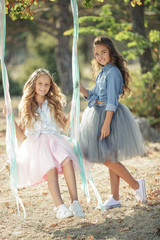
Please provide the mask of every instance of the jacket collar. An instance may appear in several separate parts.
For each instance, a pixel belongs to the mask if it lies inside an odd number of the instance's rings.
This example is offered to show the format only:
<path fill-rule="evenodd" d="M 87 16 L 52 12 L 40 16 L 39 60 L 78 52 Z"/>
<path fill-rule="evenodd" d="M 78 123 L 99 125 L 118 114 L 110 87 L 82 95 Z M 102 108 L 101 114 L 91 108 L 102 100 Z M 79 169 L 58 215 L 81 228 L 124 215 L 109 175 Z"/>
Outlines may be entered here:
<path fill-rule="evenodd" d="M 102 67 L 102 71 L 107 71 L 114 65 L 112 63 L 108 63 L 108 64 Z"/>

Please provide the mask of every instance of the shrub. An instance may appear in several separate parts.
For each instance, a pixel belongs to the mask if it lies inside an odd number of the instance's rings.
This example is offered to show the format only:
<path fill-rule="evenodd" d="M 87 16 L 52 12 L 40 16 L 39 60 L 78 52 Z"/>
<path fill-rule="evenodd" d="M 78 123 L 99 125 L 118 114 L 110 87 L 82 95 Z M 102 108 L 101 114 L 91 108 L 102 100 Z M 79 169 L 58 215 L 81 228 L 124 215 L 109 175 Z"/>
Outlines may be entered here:
<path fill-rule="evenodd" d="M 121 101 L 123 102 L 129 107 L 132 112 L 139 116 L 147 118 L 151 125 L 160 129 L 160 69 L 159 64 L 158 64 L 153 67 L 152 72 L 147 72 L 146 74 L 142 74 L 138 71 L 131 74 L 132 76 L 132 84 L 131 86 L 132 94 L 129 98 L 125 98 L 125 99 Z"/>
<path fill-rule="evenodd" d="M 10 76 L 10 74 L 8 74 L 9 81 L 9 85 L 10 95 L 13 96 L 18 96 L 22 94 L 22 87 L 19 82 L 15 81 L 13 81 L 13 80 Z M 4 95 L 3 85 L 2 80 L 2 76 L 1 67 L 0 69 L 0 96 L 3 97 Z"/>

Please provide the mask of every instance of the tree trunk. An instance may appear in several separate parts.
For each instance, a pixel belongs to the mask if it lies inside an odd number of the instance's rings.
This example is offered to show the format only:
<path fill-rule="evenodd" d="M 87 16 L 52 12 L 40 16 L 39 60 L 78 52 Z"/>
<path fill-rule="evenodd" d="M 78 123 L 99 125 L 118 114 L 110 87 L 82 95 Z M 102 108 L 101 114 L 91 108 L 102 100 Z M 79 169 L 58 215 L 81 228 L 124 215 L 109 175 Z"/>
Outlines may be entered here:
<path fill-rule="evenodd" d="M 58 42 L 56 51 L 57 59 L 56 58 L 57 63 L 57 67 L 63 92 L 65 94 L 72 94 L 73 87 L 72 84 L 72 56 L 70 48 L 70 37 L 66 36 L 63 35 L 64 32 L 70 28 L 72 21 L 72 15 L 70 11 L 69 12 L 70 0 L 66 0 L 64 1 L 60 1 L 58 6 L 61 14 L 59 16 L 59 23 L 57 39 Z"/>
<path fill-rule="evenodd" d="M 142 0 L 142 5 L 140 6 L 136 4 L 136 6 L 135 7 L 131 7 L 132 23 L 133 30 L 134 32 L 139 34 L 146 38 L 146 33 L 144 23 L 144 0 Z M 147 71 L 151 71 L 153 65 L 153 61 L 151 51 L 150 47 L 149 49 L 148 47 L 140 57 L 140 63 L 142 71 L 142 73 L 146 73 Z"/>

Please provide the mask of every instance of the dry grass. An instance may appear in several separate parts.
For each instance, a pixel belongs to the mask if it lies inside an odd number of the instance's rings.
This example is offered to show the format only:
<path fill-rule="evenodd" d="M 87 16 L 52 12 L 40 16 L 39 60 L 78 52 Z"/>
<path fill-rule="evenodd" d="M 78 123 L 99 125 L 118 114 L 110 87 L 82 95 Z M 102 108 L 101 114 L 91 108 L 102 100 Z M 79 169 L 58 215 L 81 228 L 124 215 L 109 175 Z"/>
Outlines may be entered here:
<path fill-rule="evenodd" d="M 121 180 L 120 190 L 122 206 L 121 208 L 114 209 L 103 212 L 95 209 L 97 202 L 90 186 L 91 201 L 88 204 L 80 185 L 80 178 L 77 174 L 77 181 L 79 198 L 86 215 L 85 219 L 72 218 L 63 220 L 59 220 L 55 218 L 54 205 L 48 191 L 46 182 L 34 187 L 30 187 L 18 191 L 21 198 L 25 206 L 27 217 L 21 220 L 17 212 L 15 199 L 10 188 L 8 167 L 4 169 L 0 174 L 0 239 L 11 240 L 21 239 L 25 240 L 27 239 L 31 240 L 34 239 L 39 240 L 43 239 L 48 240 L 54 239 L 61 240 L 69 240 L 73 239 L 80 240 L 92 240 L 97 239 L 102 240 L 106 239 L 147 240 L 152 239 L 156 240 L 160 239 L 160 152 L 160 144 L 147 143 L 147 154 L 143 158 L 138 157 L 127 161 L 123 164 L 128 168 L 135 178 L 139 178 L 144 177 L 146 181 L 148 200 L 146 204 L 139 204 L 133 195 L 131 190 L 125 182 Z M 92 171 L 92 176 L 103 201 L 107 198 L 110 193 L 109 181 L 109 177 L 107 169 L 100 165 L 95 165 Z M 5 143 L 5 119 L 1 112 L 4 103 L 0 100 L 0 170 L 6 162 Z M 69 205 L 69 197 L 63 176 L 60 176 L 61 193 L 66 204 Z M 17 102 L 15 98 L 13 102 L 14 111 L 16 112 Z"/>

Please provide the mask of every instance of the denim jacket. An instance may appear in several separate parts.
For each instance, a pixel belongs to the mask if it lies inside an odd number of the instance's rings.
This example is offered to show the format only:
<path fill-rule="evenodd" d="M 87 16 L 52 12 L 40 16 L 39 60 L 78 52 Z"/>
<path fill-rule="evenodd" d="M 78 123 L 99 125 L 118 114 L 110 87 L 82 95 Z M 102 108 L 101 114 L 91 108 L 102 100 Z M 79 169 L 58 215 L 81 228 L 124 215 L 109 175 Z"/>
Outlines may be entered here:
<path fill-rule="evenodd" d="M 119 95 L 123 93 L 123 78 L 121 73 L 118 67 L 109 63 L 108 64 L 104 66 L 98 75 L 96 79 L 96 84 L 93 88 L 92 90 L 88 90 L 88 94 L 89 94 L 87 99 L 89 100 L 88 106 L 91 107 L 95 105 L 96 105 L 96 100 L 100 102 L 102 102 L 106 103 L 105 111 L 110 110 L 108 111 L 113 111 L 115 112 L 118 106 L 118 103 Z M 100 105 L 101 107 L 101 104 L 97 104 Z"/>

